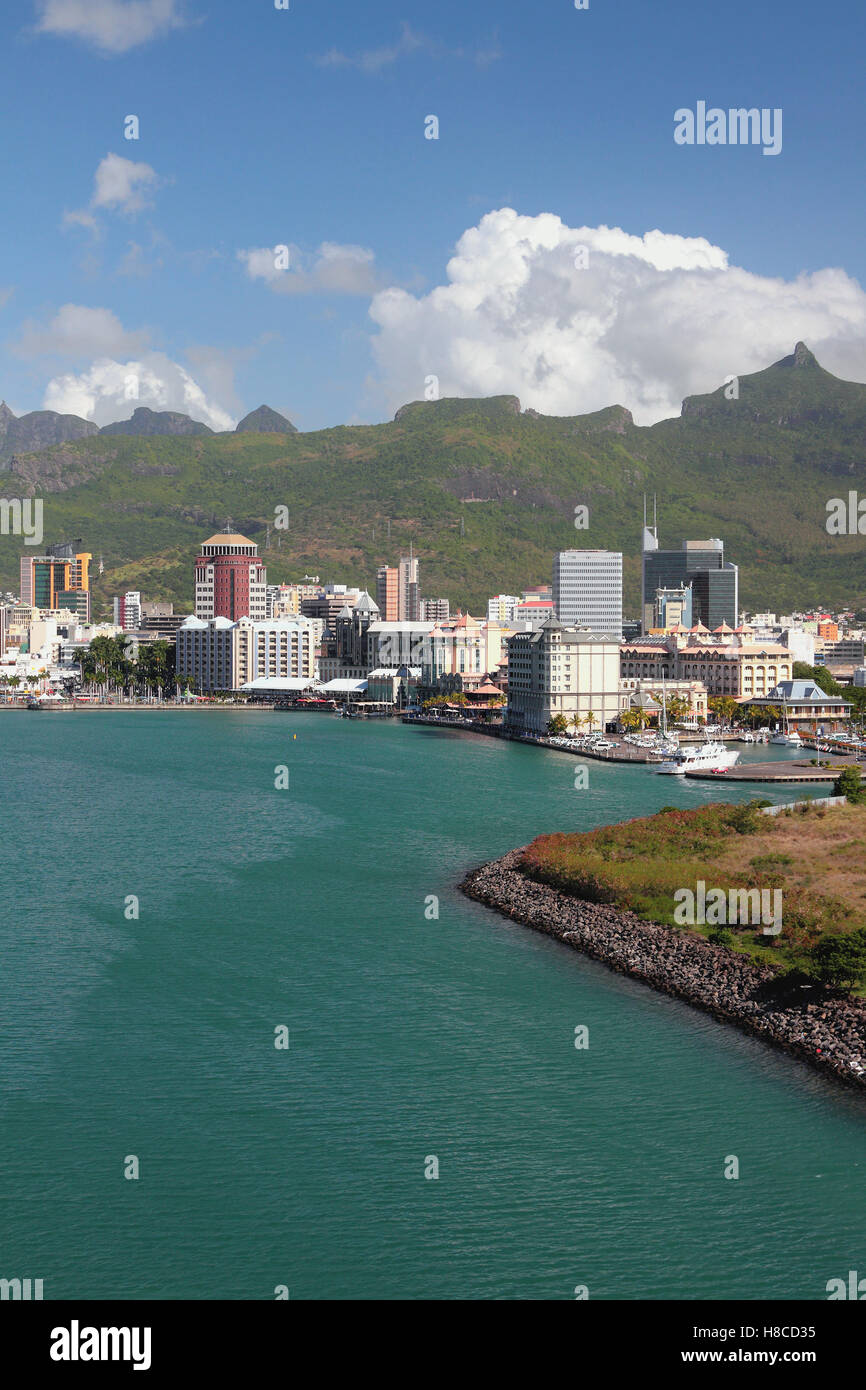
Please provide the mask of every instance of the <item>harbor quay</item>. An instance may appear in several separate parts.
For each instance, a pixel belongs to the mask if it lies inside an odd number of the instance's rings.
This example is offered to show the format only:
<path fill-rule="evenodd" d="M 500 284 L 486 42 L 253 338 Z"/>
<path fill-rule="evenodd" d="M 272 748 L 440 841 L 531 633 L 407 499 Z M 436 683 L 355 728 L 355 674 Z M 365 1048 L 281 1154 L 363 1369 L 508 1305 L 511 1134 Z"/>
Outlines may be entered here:
<path fill-rule="evenodd" d="M 542 735 L 517 734 L 504 725 L 419 714 L 407 713 L 402 716 L 402 723 L 488 736 L 545 748 L 574 757 L 589 758 L 600 762 L 654 765 L 659 759 L 646 750 L 626 743 L 612 735 L 606 740 L 614 745 L 608 749 L 595 749 L 591 746 L 582 746 Z M 687 770 L 684 774 L 688 779 L 766 783 L 834 783 L 839 769 L 852 755 L 843 751 L 833 750 L 823 758 L 835 760 L 829 767 L 820 767 L 805 761 L 793 761 L 745 764 L 719 772 L 700 770 Z M 681 743 L 700 744 L 701 734 L 685 733 L 680 736 Z M 719 735 L 721 741 L 736 742 L 737 734 Z M 866 781 L 866 765 L 860 778 Z"/>

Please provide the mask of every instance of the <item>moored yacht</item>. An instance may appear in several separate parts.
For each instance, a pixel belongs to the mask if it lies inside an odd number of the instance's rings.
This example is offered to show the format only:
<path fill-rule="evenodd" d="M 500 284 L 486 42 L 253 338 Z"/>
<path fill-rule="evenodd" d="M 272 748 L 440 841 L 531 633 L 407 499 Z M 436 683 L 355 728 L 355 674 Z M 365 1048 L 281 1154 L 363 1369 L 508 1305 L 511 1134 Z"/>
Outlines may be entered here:
<path fill-rule="evenodd" d="M 653 769 L 658 773 L 681 775 L 694 771 L 717 772 L 725 772 L 735 765 L 740 755 L 738 750 L 728 748 L 723 742 L 707 742 L 700 745 L 683 746 Z"/>

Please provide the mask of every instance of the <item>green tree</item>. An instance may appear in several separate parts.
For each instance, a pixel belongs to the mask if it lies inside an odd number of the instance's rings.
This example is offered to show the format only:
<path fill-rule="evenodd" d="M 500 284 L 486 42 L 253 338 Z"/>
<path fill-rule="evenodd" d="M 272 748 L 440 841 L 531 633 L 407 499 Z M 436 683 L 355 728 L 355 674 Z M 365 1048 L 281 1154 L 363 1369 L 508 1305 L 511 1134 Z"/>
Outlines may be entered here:
<path fill-rule="evenodd" d="M 811 680 L 826 694 L 833 696 L 840 696 L 844 694 L 843 687 L 837 683 L 827 668 L 823 666 L 812 666 L 806 663 L 794 662 L 792 670 L 793 679 L 800 679 Z"/>
<path fill-rule="evenodd" d="M 853 764 L 848 764 L 841 769 L 834 783 L 833 792 L 834 796 L 845 796 L 850 803 L 859 805 L 864 799 L 864 790 L 862 786 L 860 768 Z"/>
<path fill-rule="evenodd" d="M 808 956 L 811 973 L 824 984 L 833 987 L 854 988 L 866 978 L 866 928 L 862 927 L 851 933 L 824 937 L 811 950 Z"/>
<path fill-rule="evenodd" d="M 561 714 L 557 714 L 550 719 L 547 726 L 547 730 L 549 734 L 557 736 L 564 735 L 568 729 L 568 721 L 565 716 Z"/>

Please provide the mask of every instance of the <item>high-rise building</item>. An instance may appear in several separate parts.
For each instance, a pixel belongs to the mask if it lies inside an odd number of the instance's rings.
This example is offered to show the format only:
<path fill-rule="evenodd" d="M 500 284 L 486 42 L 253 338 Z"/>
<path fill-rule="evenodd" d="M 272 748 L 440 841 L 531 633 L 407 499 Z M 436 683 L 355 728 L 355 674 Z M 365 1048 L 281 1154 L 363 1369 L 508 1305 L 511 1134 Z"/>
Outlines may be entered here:
<path fill-rule="evenodd" d="M 692 610 L 693 594 L 691 585 L 683 585 L 675 588 L 660 588 L 656 590 L 653 606 L 653 628 L 663 630 L 679 627 L 692 628 Z"/>
<path fill-rule="evenodd" d="M 412 552 L 410 546 L 410 556 L 401 557 L 398 567 L 398 621 L 419 622 L 420 604 L 419 573 L 418 559 Z"/>
<path fill-rule="evenodd" d="M 377 570 L 376 587 L 376 603 L 383 621 L 398 622 L 399 602 L 399 572 L 396 567 L 382 566 Z"/>
<path fill-rule="evenodd" d="M 558 553 L 554 559 L 552 592 L 556 617 L 565 627 L 588 629 L 593 635 L 621 640 L 622 626 L 622 553 L 602 550 L 566 550 Z"/>
<path fill-rule="evenodd" d="M 195 616 L 205 621 L 219 617 L 235 622 L 243 617 L 264 621 L 266 617 L 267 599 L 266 569 L 258 557 L 257 544 L 227 527 L 225 531 L 214 535 L 202 544 L 200 553 L 195 562 Z"/>
<path fill-rule="evenodd" d="M 140 627 L 142 619 L 142 599 L 140 591 L 127 591 L 123 596 L 113 598 L 113 609 L 114 623 L 126 631 L 133 631 Z"/>
<path fill-rule="evenodd" d="M 419 564 L 410 547 L 410 555 L 401 557 L 397 567 L 382 566 L 377 570 L 376 601 L 383 621 L 420 622 L 421 601 L 419 583 Z"/>
<path fill-rule="evenodd" d="M 694 624 L 701 623 L 712 631 L 724 623 L 735 629 L 739 625 L 738 567 L 724 559 L 724 542 L 718 538 L 683 541 L 678 550 L 663 550 L 659 549 L 657 519 L 654 513 L 653 525 L 644 524 L 642 535 L 642 598 L 641 617 L 644 633 L 648 633 L 654 625 L 657 592 L 690 585 L 692 593 L 692 618 Z"/>
<path fill-rule="evenodd" d="M 76 542 L 48 546 L 44 556 L 22 555 L 20 562 L 20 594 L 22 604 L 46 610 L 69 609 L 81 615 L 84 621 L 90 621 L 90 590 L 89 567 L 92 556 L 89 552 L 75 551 Z"/>

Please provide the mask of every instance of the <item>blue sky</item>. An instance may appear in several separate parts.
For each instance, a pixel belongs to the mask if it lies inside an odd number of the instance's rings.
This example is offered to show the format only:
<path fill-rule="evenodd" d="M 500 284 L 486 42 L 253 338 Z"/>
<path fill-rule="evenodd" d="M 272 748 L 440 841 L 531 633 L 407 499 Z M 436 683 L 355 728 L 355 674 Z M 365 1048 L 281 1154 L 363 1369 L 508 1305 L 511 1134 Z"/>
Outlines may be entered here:
<path fill-rule="evenodd" d="M 116 384 L 132 363 L 140 403 L 181 409 L 217 424 L 267 401 L 305 429 L 385 418 L 435 376 L 443 395 L 510 391 L 550 413 L 574 413 L 620 400 L 645 421 L 670 414 L 686 391 L 713 389 L 728 373 L 756 370 L 806 338 L 828 368 L 866 380 L 862 151 L 863 17 L 855 3 L 795 3 L 591 0 L 585 12 L 562 0 L 535 5 L 291 0 L 287 12 L 264 0 L 65 0 L 7 2 L 3 9 L 0 169 L 6 213 L 0 224 L 0 392 L 17 412 L 52 405 L 88 412 L 101 423 L 130 414 Z M 685 147 L 673 143 L 674 112 L 703 100 L 719 107 L 782 108 L 784 139 L 778 157 L 755 146 Z M 665 236 L 652 248 L 576 231 L 604 226 L 641 238 L 657 228 Z M 514 209 L 462 244 L 456 284 L 445 269 L 463 235 L 500 209 Z M 281 244 L 290 247 L 289 272 L 270 272 L 261 254 Z M 590 266 L 571 274 L 575 246 L 588 245 Z M 138 115 L 140 139 L 124 140 L 124 117 Z M 439 140 L 424 139 L 429 114 L 439 117 Z"/>

